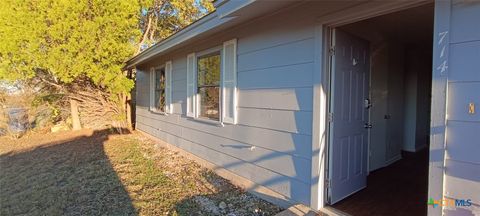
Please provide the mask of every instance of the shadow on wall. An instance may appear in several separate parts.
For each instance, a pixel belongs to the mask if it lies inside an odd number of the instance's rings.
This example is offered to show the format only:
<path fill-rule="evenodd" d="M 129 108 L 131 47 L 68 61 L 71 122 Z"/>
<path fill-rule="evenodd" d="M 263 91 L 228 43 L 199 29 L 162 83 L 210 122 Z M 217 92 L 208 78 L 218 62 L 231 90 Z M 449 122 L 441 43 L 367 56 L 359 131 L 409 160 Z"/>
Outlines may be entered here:
<path fill-rule="evenodd" d="M 311 135 L 312 131 L 312 95 L 313 89 L 307 84 L 301 84 L 308 87 L 287 87 L 269 88 L 257 94 L 247 94 L 250 98 L 249 103 L 244 108 L 241 99 L 238 106 L 249 110 L 248 114 L 258 115 L 258 119 L 249 115 L 248 123 L 241 115 L 238 116 L 240 123 L 236 125 L 226 125 L 222 128 L 217 128 L 213 126 L 206 131 L 202 129 L 208 127 L 204 125 L 198 127 L 194 126 L 205 123 L 168 120 L 174 118 L 154 117 L 150 115 L 146 116 L 141 114 L 137 126 L 141 130 L 166 142 L 178 139 L 178 143 L 169 143 L 217 165 L 215 170 L 225 169 L 254 182 L 254 186 L 246 189 L 252 191 L 263 186 L 285 196 L 291 197 L 296 202 L 309 205 L 311 200 L 310 194 L 311 182 L 318 182 L 319 175 L 311 176 L 311 159 L 314 154 L 318 154 L 320 150 L 312 151 Z M 147 85 L 139 85 L 137 99 L 137 110 L 148 110 L 149 105 Z M 181 93 L 173 91 L 174 113 L 182 113 L 178 118 L 187 118 L 185 114 L 186 102 L 184 98 L 174 95 Z M 268 83 L 259 80 L 255 85 L 246 87 L 239 83 L 239 97 L 243 93 L 264 88 Z M 188 137 L 201 136 L 201 140 L 190 140 L 181 134 L 191 130 L 179 130 L 177 134 L 169 128 L 178 128 L 186 127 L 199 133 Z M 149 118 L 173 125 L 165 130 L 147 122 Z M 142 73 L 137 80 L 137 84 L 142 83 L 148 83 L 148 76 Z M 278 143 L 278 148 L 274 142 L 264 146 L 261 142 L 268 142 L 268 139 Z M 188 144 L 180 145 L 180 139 L 185 139 Z M 246 127 L 254 129 L 244 133 Z M 276 136 L 277 132 L 280 136 L 268 138 L 268 135 Z M 321 154 L 319 160 L 323 160 L 325 155 Z M 286 131 L 296 131 L 300 133 L 291 133 Z M 249 132 L 254 130 L 260 131 L 257 133 Z M 203 147 L 202 151 L 198 150 L 199 146 Z M 278 119 L 282 113 L 283 119 Z M 184 126 L 182 122 L 189 122 Z M 170 135 L 176 139 L 169 139 Z M 223 158 L 223 154 L 230 156 Z M 261 167 L 257 170 L 254 166 Z M 275 101 L 270 105 L 269 101 Z M 237 136 L 242 133 L 242 137 Z M 236 132 L 237 128 L 240 132 Z"/>
<path fill-rule="evenodd" d="M 40 140 L 33 146 L 24 149 L 11 151 L 0 155 L 0 165 L 1 169 L 0 182 L 0 200 L 1 206 L 0 215 L 127 215 L 138 215 L 129 196 L 112 166 L 104 150 L 104 144 L 108 137 L 108 131 L 96 131 L 91 134 L 76 134 L 64 140 L 39 144 Z M 15 145 L 18 143 L 0 143 L 0 145 Z"/>
<path fill-rule="evenodd" d="M 288 203 L 283 200 L 277 198 L 260 192 L 256 192 L 261 186 L 266 187 L 283 195 L 288 196 L 295 202 L 310 205 L 311 196 L 310 191 L 310 186 L 319 186 L 315 184 L 319 181 L 319 175 L 311 176 L 311 160 L 313 156 L 320 153 L 320 161 L 323 161 L 325 156 L 323 149 L 318 149 L 312 152 L 311 136 L 310 134 L 309 142 L 305 143 L 305 134 L 291 133 L 289 140 L 293 145 L 289 151 L 275 151 L 253 158 L 246 156 L 242 158 L 238 158 L 240 161 L 228 163 L 224 165 L 215 167 L 214 170 L 219 170 L 224 169 L 229 170 L 239 175 L 245 175 L 234 170 L 242 170 L 240 167 L 245 165 L 246 162 L 251 163 L 264 168 L 269 169 L 268 167 L 277 161 L 288 161 L 289 163 L 275 165 L 275 167 L 284 167 L 273 171 L 276 175 L 262 181 L 254 182 L 254 184 L 246 189 L 248 191 L 267 200 L 282 204 L 283 203 L 282 207 L 287 207 Z M 304 111 L 311 112 L 312 106 L 304 96 L 305 90 L 292 89 L 296 100 L 296 106 L 299 111 L 293 111 L 294 124 L 292 127 L 299 131 L 312 125 L 312 118 L 306 123 L 305 118 Z M 233 142 L 220 145 L 223 148 L 244 149 L 248 151 L 255 151 L 255 146 L 249 144 L 238 142 Z M 289 169 L 293 170 L 293 175 L 287 177 L 286 175 L 277 173 Z M 247 173 L 247 175 L 255 177 L 262 176 L 262 173 Z M 291 160 L 278 160 L 284 158 L 288 155 L 291 156 Z M 320 134 L 322 140 L 326 134 Z M 204 158 L 211 161 L 216 162 L 211 158 Z M 253 182 L 254 179 L 246 177 Z M 224 127 L 236 127 L 228 125 Z M 299 157 L 299 154 L 303 154 L 303 157 Z M 313 182 L 314 185 L 309 185 Z M 267 97 L 265 101 L 269 100 Z M 308 161 L 306 164 L 304 161 Z"/>

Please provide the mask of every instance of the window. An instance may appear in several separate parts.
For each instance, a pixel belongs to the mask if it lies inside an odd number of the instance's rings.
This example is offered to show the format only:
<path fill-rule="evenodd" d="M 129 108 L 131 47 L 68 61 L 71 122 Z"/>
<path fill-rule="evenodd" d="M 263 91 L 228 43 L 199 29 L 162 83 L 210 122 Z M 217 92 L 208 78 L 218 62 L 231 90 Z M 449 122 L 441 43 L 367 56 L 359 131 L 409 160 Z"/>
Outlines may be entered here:
<path fill-rule="evenodd" d="M 212 120 L 217 121 L 224 125 L 224 123 L 233 124 L 237 124 L 237 68 L 237 39 L 233 39 L 223 43 L 223 47 L 219 46 L 203 51 L 199 54 L 194 52 L 187 55 L 187 63 L 186 116 L 193 118 Z"/>
<path fill-rule="evenodd" d="M 219 121 L 220 119 L 220 76 L 221 72 L 220 71 L 221 63 L 220 52 L 216 52 L 214 53 L 199 57 L 197 60 L 197 98 L 199 111 L 197 117 Z"/>
<path fill-rule="evenodd" d="M 152 81 L 151 86 L 153 98 L 151 98 L 151 107 L 152 111 L 163 112 L 165 112 L 166 98 L 166 80 L 165 67 L 158 67 L 153 69 L 151 79 Z"/>

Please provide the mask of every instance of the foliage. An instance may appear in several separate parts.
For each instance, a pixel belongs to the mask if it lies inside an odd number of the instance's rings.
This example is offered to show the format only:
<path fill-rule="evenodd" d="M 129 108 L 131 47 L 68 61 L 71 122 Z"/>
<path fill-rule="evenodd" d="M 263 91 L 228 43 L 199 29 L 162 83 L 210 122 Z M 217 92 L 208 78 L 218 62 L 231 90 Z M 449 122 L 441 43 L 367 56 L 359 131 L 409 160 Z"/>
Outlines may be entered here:
<path fill-rule="evenodd" d="M 137 26 L 138 22 L 138 3 L 134 1 L 123 0 L 119 1 L 110 0 L 106 1 L 102 0 L 44 0 L 40 1 L 30 0 L 5 0 L 0 9 L 0 37 L 4 39 L 0 47 L 0 79 L 10 80 L 25 79 L 30 79 L 40 75 L 50 77 L 57 84 L 67 84 L 86 77 L 99 86 L 104 87 L 111 92 L 124 92 L 132 89 L 133 83 L 122 75 L 121 71 L 124 61 L 134 53 L 133 41 L 137 40 L 140 33 Z"/>
<path fill-rule="evenodd" d="M 210 12 L 214 10 L 213 4 L 208 0 L 140 0 L 140 4 L 142 9 L 141 13 L 140 26 L 143 36 L 139 44 L 140 46 L 138 51 L 141 51 L 142 47 L 145 48 L 150 46 L 161 40 L 166 38 L 176 32 Z"/>
<path fill-rule="evenodd" d="M 197 79 L 198 81 L 197 85 L 200 98 L 200 116 L 218 120 L 219 118 L 219 105 L 220 69 L 220 55 L 218 54 L 208 56 L 199 58 L 197 68 L 198 66 L 198 75 Z"/>
<path fill-rule="evenodd" d="M 31 105 L 31 109 L 38 110 L 35 116 L 35 120 L 34 125 L 37 126 L 42 126 L 45 124 L 41 121 L 49 120 L 47 121 L 54 124 L 62 121 L 67 120 L 69 112 L 66 108 L 69 106 L 65 102 L 65 94 L 61 94 L 55 93 L 51 94 L 40 92 L 32 99 Z"/>
<path fill-rule="evenodd" d="M 133 78 L 123 72 L 124 62 L 139 52 L 142 44 L 149 46 L 165 38 L 199 18 L 213 9 L 212 3 L 207 0 L 48 0 L 4 0 L 0 6 L 0 56 L 0 83 L 8 82 L 12 85 L 18 82 L 29 83 L 40 96 L 33 102 L 47 104 L 54 111 L 53 116 L 60 116 L 59 111 L 68 107 L 58 107 L 58 105 L 68 106 L 68 100 L 74 99 L 80 103 L 80 115 L 87 118 L 81 121 L 97 125 L 114 125 L 119 122 L 101 123 L 91 121 L 106 121 L 108 117 L 116 121 L 125 121 L 125 105 L 128 95 L 134 84 Z"/>
<path fill-rule="evenodd" d="M 65 104 L 65 100 L 63 100 L 64 94 L 51 94 L 37 90 L 37 88 L 17 82 L 16 87 L 22 90 L 13 90 L 13 87 L 0 86 L 0 99 L 0 135 L 5 134 L 16 136 L 20 136 L 24 131 L 18 131 L 17 128 L 23 128 L 29 130 L 35 130 L 50 126 L 67 120 L 69 116 L 68 104 Z M 19 115 L 15 110 L 24 110 L 25 115 Z M 18 118 L 23 116 L 26 118 Z"/>

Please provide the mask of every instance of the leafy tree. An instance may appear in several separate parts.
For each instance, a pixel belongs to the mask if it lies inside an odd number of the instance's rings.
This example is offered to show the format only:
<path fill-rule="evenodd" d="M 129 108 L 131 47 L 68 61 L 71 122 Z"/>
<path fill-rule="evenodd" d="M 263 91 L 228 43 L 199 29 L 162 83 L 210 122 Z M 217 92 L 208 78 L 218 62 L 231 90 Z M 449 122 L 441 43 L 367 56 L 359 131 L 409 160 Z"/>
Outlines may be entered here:
<path fill-rule="evenodd" d="M 121 75 L 121 71 L 124 61 L 130 57 L 136 51 L 132 41 L 136 41 L 140 34 L 138 27 L 138 2 L 125 0 L 43 0 L 39 1 L 31 0 L 5 0 L 0 7 L 0 38 L 4 39 L 0 46 L 0 78 L 7 80 L 30 79 L 38 77 L 57 85 L 69 84 L 80 79 L 86 79 L 96 85 L 115 93 L 128 91 L 133 85 L 132 81 Z"/>
<path fill-rule="evenodd" d="M 3 0 L 0 6 L 0 54 L 0 80 L 11 82 L 24 82 L 36 86 L 38 91 L 65 94 L 64 100 L 70 100 L 73 114 L 79 110 L 73 105 L 79 103 L 81 113 L 85 118 L 82 122 L 89 122 L 100 119 L 111 118 L 122 121 L 125 96 L 133 88 L 134 82 L 122 70 L 125 61 L 140 51 L 141 44 L 151 45 L 177 31 L 213 9 L 211 3 L 203 0 L 39 0 Z"/>
<path fill-rule="evenodd" d="M 140 25 L 143 34 L 141 38 L 137 52 L 139 52 L 143 49 L 150 46 L 174 33 L 200 18 L 209 12 L 214 10 L 213 4 L 208 0 L 140 0 L 142 10 L 141 11 L 142 16 L 140 21 Z"/>
<path fill-rule="evenodd" d="M 10 81 L 24 81 L 33 83 L 52 93 L 63 92 L 72 105 L 72 114 L 78 113 L 77 101 L 83 103 L 87 108 L 107 101 L 119 101 L 119 95 L 130 90 L 133 86 L 133 82 L 123 75 L 122 68 L 125 60 L 132 56 L 135 52 L 135 43 L 142 32 L 138 29 L 139 9 L 139 3 L 135 1 L 119 0 L 4 0 L 0 7 L 0 36 L 5 42 L 0 44 L 0 79 Z M 122 113 L 114 103 L 108 103 L 113 106 L 103 108 L 109 112 L 94 112 L 104 117 L 111 118 Z M 74 128 L 79 128 L 80 122 L 78 115 L 72 115 Z M 97 106 L 97 110 L 102 110 L 102 106 Z M 103 100 L 90 100 L 99 98 Z"/>

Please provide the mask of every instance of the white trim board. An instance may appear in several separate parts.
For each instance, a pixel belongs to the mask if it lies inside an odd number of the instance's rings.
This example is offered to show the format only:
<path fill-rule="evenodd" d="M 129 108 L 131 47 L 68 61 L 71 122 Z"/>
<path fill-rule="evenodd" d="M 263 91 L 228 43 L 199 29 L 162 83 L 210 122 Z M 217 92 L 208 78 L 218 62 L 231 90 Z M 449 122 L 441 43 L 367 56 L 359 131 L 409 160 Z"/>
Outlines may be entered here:
<path fill-rule="evenodd" d="M 316 41 L 320 38 L 322 42 L 320 46 L 315 46 L 316 49 L 320 48 L 322 50 L 315 50 L 315 60 L 316 64 L 314 68 L 317 73 L 314 73 L 313 125 L 312 140 L 312 151 L 314 155 L 312 157 L 312 174 L 311 207 L 317 210 L 325 208 L 325 176 L 317 173 L 322 170 L 325 174 L 325 165 L 328 164 L 326 153 L 328 146 L 323 145 L 324 148 L 320 149 L 321 140 L 325 139 L 325 135 L 321 135 L 320 130 L 320 124 L 326 125 L 320 116 L 325 116 L 328 111 L 329 102 L 320 103 L 320 95 L 325 94 L 320 86 L 328 86 L 331 84 L 322 84 L 320 77 L 324 78 L 328 80 L 329 74 L 328 63 L 324 56 L 328 51 L 329 38 L 325 36 L 329 28 L 359 21 L 370 18 L 395 12 L 434 2 L 432 1 L 386 1 L 381 4 L 378 2 L 371 2 L 360 4 L 344 10 L 317 18 L 316 22 L 321 29 L 322 34 L 318 34 L 316 29 Z M 442 111 L 443 115 L 435 116 L 433 100 L 437 99 L 443 102 L 443 106 L 445 106 L 445 96 L 443 93 L 439 95 L 432 94 L 432 126 L 434 121 L 445 121 L 445 110 Z M 429 197 L 432 194 L 443 194 L 443 185 L 441 187 L 437 184 L 431 185 L 429 181 Z M 439 172 L 432 173 L 431 167 L 430 169 L 429 176 L 442 179 L 438 180 L 443 184 L 443 172 L 440 176 Z M 438 22 L 438 16 L 439 12 L 436 11 L 435 22 Z M 428 215 L 434 215 L 437 213 L 429 210 Z M 329 130 L 327 126 L 324 133 L 328 136 Z M 440 53 L 434 49 L 434 55 Z M 444 152 L 439 156 L 444 159 Z M 314 185 L 318 183 L 318 187 Z M 433 134 L 433 129 L 430 133 Z M 430 151 L 433 151 L 431 146 Z"/>

